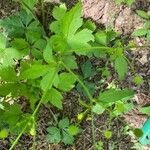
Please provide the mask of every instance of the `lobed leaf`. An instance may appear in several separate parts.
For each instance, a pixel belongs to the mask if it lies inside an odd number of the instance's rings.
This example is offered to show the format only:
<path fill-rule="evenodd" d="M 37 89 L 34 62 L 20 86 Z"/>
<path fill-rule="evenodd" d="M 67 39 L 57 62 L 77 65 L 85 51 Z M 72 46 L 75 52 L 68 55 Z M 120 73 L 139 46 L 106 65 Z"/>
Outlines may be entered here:
<path fill-rule="evenodd" d="M 98 98 L 99 102 L 105 103 L 109 103 L 114 102 L 121 100 L 121 101 L 128 100 L 128 99 L 133 97 L 134 95 L 134 91 L 132 90 L 127 89 L 121 90 L 114 89 L 110 89 L 106 91 L 105 90 L 102 94 L 101 92 Z"/>
<path fill-rule="evenodd" d="M 49 71 L 50 67 L 47 65 L 42 65 L 38 64 L 40 65 L 33 65 L 28 69 L 22 72 L 20 76 L 21 79 L 35 79 L 44 75 Z"/>
<path fill-rule="evenodd" d="M 60 109 L 62 109 L 63 108 L 62 103 L 63 96 L 62 95 L 59 91 L 53 88 L 51 89 L 47 92 L 47 93 L 45 97 L 45 101 L 48 102 L 49 102 L 56 107 Z"/>
<path fill-rule="evenodd" d="M 75 77 L 70 73 L 61 73 L 59 76 L 59 81 L 58 88 L 63 91 L 66 92 L 70 90 L 74 87 L 74 84 L 76 81 Z"/>

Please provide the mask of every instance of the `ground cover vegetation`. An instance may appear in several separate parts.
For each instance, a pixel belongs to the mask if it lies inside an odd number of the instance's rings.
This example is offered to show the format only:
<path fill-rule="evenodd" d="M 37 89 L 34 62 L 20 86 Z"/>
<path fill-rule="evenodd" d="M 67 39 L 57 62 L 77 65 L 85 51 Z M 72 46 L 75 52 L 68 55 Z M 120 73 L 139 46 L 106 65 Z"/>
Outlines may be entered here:
<path fill-rule="evenodd" d="M 13 135 L 16 139 L 11 141 L 10 150 L 14 149 L 19 140 L 23 134 L 29 134 L 34 137 L 38 134 L 36 131 L 38 119 L 38 112 L 41 106 L 50 104 L 56 109 L 63 110 L 63 104 L 64 94 L 70 92 L 73 88 L 80 96 L 78 100 L 80 105 L 84 110 L 76 115 L 76 120 L 72 123 L 67 116 L 60 119 L 57 115 L 52 112 L 53 120 L 47 129 L 47 142 L 52 143 L 63 143 L 67 145 L 73 144 L 76 135 L 82 131 L 80 124 L 88 116 L 91 121 L 93 145 L 93 149 L 100 149 L 101 145 L 95 138 L 94 118 L 98 115 L 103 115 L 106 111 L 109 115 L 110 121 L 114 118 L 120 118 L 121 115 L 131 110 L 134 106 L 132 99 L 136 91 L 127 88 L 123 89 L 114 82 L 120 83 L 126 79 L 128 72 L 131 72 L 134 84 L 139 85 L 143 82 L 142 77 L 135 72 L 134 66 L 125 54 L 125 52 L 138 46 L 131 42 L 126 42 L 126 38 L 111 29 L 97 29 L 95 23 L 90 20 L 84 20 L 81 13 L 82 7 L 81 2 L 77 3 L 74 7 L 68 10 L 65 4 L 55 5 L 52 11 L 52 16 L 48 23 L 45 11 L 44 0 L 20 0 L 21 10 L 15 15 L 6 18 L 0 21 L 0 26 L 3 32 L 0 33 L 0 99 L 0 138 L 3 139 Z M 134 32 L 132 36 L 146 36 L 148 41 L 150 36 L 149 25 L 149 15 L 143 11 L 137 10 L 138 14 L 145 19 L 145 27 Z M 100 59 L 104 61 L 103 67 L 93 66 L 91 59 Z M 112 138 L 112 132 L 109 128 L 103 132 L 106 139 Z M 142 136 L 142 130 L 130 128 L 137 137 Z M 40 7 L 41 13 L 41 19 L 36 15 L 35 6 Z M 139 110 L 145 114 L 149 115 L 149 107 L 145 107 Z M 124 2 L 130 5 L 134 2 L 133 0 L 121 1 L 115 0 L 119 4 Z M 96 84 L 92 79 L 100 74 L 102 77 Z M 106 85 L 106 82 L 110 77 L 113 78 L 110 84 Z M 24 100 L 27 104 L 26 109 L 22 106 Z M 77 60 L 84 58 L 85 62 L 81 63 Z M 97 88 L 97 84 L 101 85 L 100 89 Z"/>

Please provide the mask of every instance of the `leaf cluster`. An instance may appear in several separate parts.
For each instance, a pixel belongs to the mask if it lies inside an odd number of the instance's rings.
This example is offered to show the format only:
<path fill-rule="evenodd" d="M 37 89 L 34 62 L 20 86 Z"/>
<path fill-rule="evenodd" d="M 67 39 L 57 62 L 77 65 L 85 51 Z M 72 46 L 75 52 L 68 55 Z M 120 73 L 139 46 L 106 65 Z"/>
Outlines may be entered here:
<path fill-rule="evenodd" d="M 65 144 L 73 144 L 74 138 L 74 136 L 78 134 L 79 132 L 79 128 L 76 126 L 71 124 L 70 126 L 69 119 L 67 118 L 63 118 L 65 119 L 60 120 L 57 125 L 55 128 L 55 126 L 51 126 L 47 128 L 48 133 L 47 138 L 48 142 L 51 143 L 57 143 L 57 144 L 61 142 L 63 142 Z"/>
<path fill-rule="evenodd" d="M 143 27 L 140 28 L 135 30 L 132 35 L 135 36 L 142 37 L 146 37 L 148 44 L 150 41 L 150 15 L 146 12 L 142 10 L 136 10 L 137 15 L 138 15 L 142 18 L 143 18 L 145 22 Z"/>
<path fill-rule="evenodd" d="M 81 14 L 81 3 L 76 4 L 69 12 L 64 4 L 54 7 L 52 14 L 54 21 L 49 23 L 49 27 L 51 34 L 50 38 L 47 36 L 40 22 L 39 22 L 31 11 L 36 3 L 36 1 L 25 1 L 23 0 L 21 4 L 28 10 L 23 10 L 16 15 L 0 21 L 0 27 L 3 27 L 4 34 L 0 32 L 0 96 L 4 98 L 0 105 L 1 109 L 0 110 L 0 137 L 4 138 L 8 135 L 6 131 L 17 135 L 26 126 L 25 131 L 30 133 L 31 135 L 35 135 L 36 118 L 36 114 L 41 104 L 45 105 L 50 104 L 61 110 L 63 109 L 63 94 L 70 91 L 74 88 L 79 89 L 79 84 L 90 102 L 86 104 L 83 100 L 82 104 L 87 107 L 86 108 L 85 112 L 91 111 L 96 114 L 101 114 L 106 110 L 115 105 L 115 108 L 120 114 L 128 110 L 124 110 L 127 100 L 134 96 L 134 90 L 113 88 L 112 87 L 100 92 L 97 97 L 94 97 L 95 83 L 88 82 L 88 79 L 98 73 L 98 70 L 94 68 L 89 60 L 94 57 L 104 59 L 113 66 L 114 70 L 117 75 L 119 80 L 124 80 L 128 71 L 128 60 L 124 53 L 125 51 L 123 41 L 119 39 L 120 35 L 112 30 L 105 31 L 103 30 L 96 30 L 96 25 L 90 20 L 84 21 Z M 58 122 L 56 126 L 50 127 L 47 129 L 48 133 L 47 138 L 50 143 L 57 143 L 62 142 L 66 144 L 72 144 L 75 136 L 79 130 L 77 126 L 70 124 L 68 118 L 64 118 Z M 25 97 L 25 102 L 31 106 L 28 109 L 28 113 L 24 112 L 20 103 L 20 102 Z M 103 75 L 107 77 L 111 75 L 107 67 L 102 67 Z M 80 57 L 86 57 L 87 61 L 80 66 L 77 60 Z M 81 74 L 77 74 L 74 72 L 81 68 Z M 107 136 L 111 136 L 109 132 Z"/>

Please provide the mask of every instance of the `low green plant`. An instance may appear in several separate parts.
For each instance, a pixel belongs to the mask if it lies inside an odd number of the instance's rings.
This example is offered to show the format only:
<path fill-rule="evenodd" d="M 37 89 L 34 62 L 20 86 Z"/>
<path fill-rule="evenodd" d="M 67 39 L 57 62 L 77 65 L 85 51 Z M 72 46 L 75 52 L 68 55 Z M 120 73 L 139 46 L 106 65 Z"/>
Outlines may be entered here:
<path fill-rule="evenodd" d="M 79 132 L 79 128 L 76 126 L 71 124 L 70 126 L 69 119 L 67 118 L 63 118 L 65 119 L 60 120 L 56 126 L 51 126 L 47 128 L 48 133 L 47 138 L 47 139 L 49 143 L 57 143 L 57 144 L 61 142 L 63 142 L 65 144 L 73 144 L 74 138 L 74 136 L 78 134 Z"/>
<path fill-rule="evenodd" d="M 0 138 L 4 138 L 10 135 L 17 135 L 17 136 L 9 150 L 13 149 L 23 134 L 29 134 L 36 137 L 36 132 L 38 117 L 38 113 L 40 106 L 50 104 L 60 110 L 63 110 L 63 93 L 68 92 L 74 88 L 81 89 L 81 87 L 88 101 L 85 101 L 80 99 L 79 102 L 83 107 L 83 112 L 77 114 L 78 118 L 76 121 L 78 125 L 85 118 L 87 114 L 91 115 L 92 131 L 93 145 L 96 145 L 94 122 L 94 115 L 101 115 L 104 111 L 108 111 L 111 116 L 115 117 L 127 111 L 127 100 L 134 96 L 134 91 L 130 89 L 121 89 L 116 86 L 111 86 L 101 90 L 95 98 L 93 91 L 89 89 L 89 84 L 87 79 L 101 71 L 106 78 L 112 74 L 107 67 L 99 68 L 95 69 L 89 60 L 93 57 L 104 59 L 108 63 L 113 66 L 118 78 L 116 79 L 120 81 L 124 80 L 131 65 L 128 59 L 125 55 L 125 50 L 131 46 L 125 45 L 119 34 L 111 30 L 107 31 L 96 31 L 96 25 L 89 20 L 84 23 L 81 13 L 81 3 L 76 4 L 69 12 L 64 4 L 62 4 L 53 8 L 52 15 L 55 21 L 49 22 L 50 36 L 44 28 L 45 20 L 44 1 L 41 0 L 42 24 L 37 18 L 33 9 L 33 8 L 37 1 L 29 1 L 21 0 L 20 2 L 25 10 L 20 11 L 18 14 L 4 19 L 0 21 L 0 25 L 4 32 L 0 34 L 0 95 L 3 99 L 1 103 L 0 116 Z M 51 126 L 47 129 L 48 133 L 47 138 L 50 143 L 57 143 L 62 142 L 66 144 L 72 144 L 74 137 L 78 132 L 78 126 L 70 125 L 67 117 L 57 122 L 56 126 Z M 76 58 L 81 57 L 86 57 L 87 61 L 81 66 L 82 73 L 77 74 L 76 70 L 80 68 Z M 27 111 L 23 111 L 21 103 L 25 98 L 25 102 L 31 106 L 27 108 Z M 111 137 L 110 131 L 105 133 L 105 137 Z M 116 109 L 120 114 L 115 113 Z M 136 74 L 133 71 L 133 76 Z M 115 104 L 115 109 L 112 108 Z M 93 89 L 96 86 L 92 86 Z"/>
<path fill-rule="evenodd" d="M 134 36 L 145 37 L 146 37 L 146 38 L 149 44 L 150 40 L 150 15 L 146 12 L 142 10 L 137 10 L 136 13 L 137 11 L 137 15 L 138 15 L 142 18 L 143 18 L 145 22 L 143 27 L 140 28 L 135 30 L 132 35 Z"/>
<path fill-rule="evenodd" d="M 120 4 L 119 5 L 123 3 L 124 4 L 128 4 L 126 5 L 130 6 L 136 1 L 134 0 L 115 0 L 116 4 Z"/>
<path fill-rule="evenodd" d="M 143 107 L 142 107 L 138 110 L 143 114 L 147 114 L 145 115 L 150 116 L 150 106 L 145 106 Z"/>

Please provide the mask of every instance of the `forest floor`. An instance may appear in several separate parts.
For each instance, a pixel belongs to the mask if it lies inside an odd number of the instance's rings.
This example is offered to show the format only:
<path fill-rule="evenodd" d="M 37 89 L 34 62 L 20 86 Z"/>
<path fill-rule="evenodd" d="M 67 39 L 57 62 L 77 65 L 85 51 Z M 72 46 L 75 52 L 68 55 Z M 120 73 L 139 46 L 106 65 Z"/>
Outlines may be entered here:
<path fill-rule="evenodd" d="M 96 22 L 98 26 L 105 26 L 105 28 L 113 27 L 115 31 L 122 33 L 122 35 L 126 35 L 130 39 L 132 39 L 131 34 L 135 29 L 140 28 L 144 24 L 144 20 L 137 16 L 135 12 L 136 9 L 140 9 L 150 11 L 150 2 L 147 0 L 137 0 L 135 4 L 130 8 L 124 5 L 118 6 L 115 4 L 113 0 L 83 0 L 83 16 L 86 18 L 90 18 Z M 150 105 L 150 49 L 145 48 L 143 49 L 134 49 L 129 53 L 127 53 L 128 56 L 132 61 L 135 67 L 136 72 L 143 77 L 144 82 L 141 86 L 137 87 L 132 84 L 131 79 L 130 73 L 128 73 L 127 80 L 120 84 L 121 87 L 128 87 L 136 90 L 137 92 L 134 101 L 136 105 L 136 109 L 133 110 L 124 116 L 123 119 L 134 127 L 142 127 L 142 126 L 146 119 L 146 117 L 140 114 L 137 109 L 139 106 Z M 45 136 L 46 136 L 47 130 L 46 132 L 47 125 L 50 121 L 52 117 L 49 111 L 49 106 L 42 106 L 39 113 L 38 134 L 35 140 L 36 142 L 36 150 L 92 150 L 91 127 L 91 121 L 87 119 L 81 125 L 82 130 L 81 134 L 77 137 L 75 142 L 73 146 L 66 146 L 62 144 L 52 145 L 47 144 Z M 122 121 L 118 119 L 114 119 L 111 125 L 111 129 L 113 132 L 113 137 L 109 140 L 105 139 L 101 131 L 107 129 L 108 123 L 108 113 L 103 115 L 95 118 L 96 138 L 97 141 L 102 141 L 104 144 L 104 150 L 131 150 L 136 143 L 122 128 L 126 126 Z M 71 121 L 73 122 L 76 117 L 76 114 L 80 113 L 82 110 L 78 103 L 78 95 L 76 91 L 72 89 L 72 92 L 64 95 L 64 111 L 56 111 L 55 109 L 51 108 L 54 112 L 59 114 L 62 118 L 66 116 L 73 119 Z M 18 4 L 9 0 L 0 0 L 0 18 L 4 18 L 13 14 L 19 10 Z M 32 138 L 29 136 L 23 136 L 20 141 L 15 150 L 29 150 L 32 146 Z M 7 140 L 0 141 L 0 150 L 8 150 L 10 142 L 8 138 Z M 144 38 L 134 38 L 133 41 L 141 46 L 145 44 Z M 69 8 L 76 3 L 74 1 L 65 0 Z M 150 150 L 150 147 L 146 147 L 142 150 Z M 102 65 L 99 62 L 98 65 Z M 138 149 L 137 147 L 132 149 Z"/>

